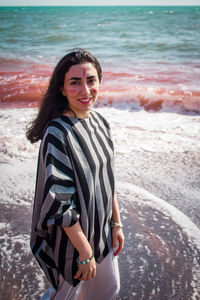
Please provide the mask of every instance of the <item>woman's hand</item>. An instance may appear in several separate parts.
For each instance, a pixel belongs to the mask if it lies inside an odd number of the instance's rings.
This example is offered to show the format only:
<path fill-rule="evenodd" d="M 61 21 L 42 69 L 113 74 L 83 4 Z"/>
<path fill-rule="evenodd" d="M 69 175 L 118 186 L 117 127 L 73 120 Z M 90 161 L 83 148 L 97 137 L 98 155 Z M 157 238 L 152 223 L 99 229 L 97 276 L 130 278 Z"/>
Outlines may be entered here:
<path fill-rule="evenodd" d="M 116 250 L 114 254 L 116 256 L 121 252 L 124 246 L 124 235 L 121 227 L 117 226 L 113 226 L 112 229 L 112 246 L 117 249 Z M 117 224 L 121 224 L 121 222 L 119 208 L 116 193 L 115 191 L 113 201 L 113 206 L 112 221 L 110 222 L 113 222 Z"/>
<path fill-rule="evenodd" d="M 83 231 L 79 222 L 79 221 L 70 227 L 63 227 L 64 231 L 65 231 L 74 247 L 78 251 L 79 255 L 79 260 L 82 261 L 89 259 L 92 255 L 93 252 L 91 247 Z M 78 270 L 75 276 L 74 277 L 75 279 L 84 280 L 89 280 L 94 277 L 96 276 L 96 263 L 94 257 L 86 264 L 78 264 Z"/>
<path fill-rule="evenodd" d="M 90 280 L 90 279 L 95 277 L 96 275 L 96 263 L 94 257 L 86 264 L 78 264 L 78 270 L 75 276 L 74 275 L 74 279 L 77 279 L 82 281 L 86 280 Z M 80 253 L 79 258 L 80 261 L 87 259 L 90 256 L 82 255 Z"/>
<path fill-rule="evenodd" d="M 124 235 L 122 229 L 123 228 L 117 227 L 112 227 L 112 246 L 117 249 L 116 250 L 114 254 L 115 256 L 119 255 L 119 254 L 122 250 L 124 246 Z"/>

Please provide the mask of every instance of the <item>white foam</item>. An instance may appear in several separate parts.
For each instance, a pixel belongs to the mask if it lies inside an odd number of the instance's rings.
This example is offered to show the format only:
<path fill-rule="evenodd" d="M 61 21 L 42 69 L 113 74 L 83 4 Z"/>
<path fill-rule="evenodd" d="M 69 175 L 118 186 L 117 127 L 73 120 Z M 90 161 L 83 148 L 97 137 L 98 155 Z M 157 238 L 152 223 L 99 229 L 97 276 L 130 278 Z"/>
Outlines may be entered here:
<path fill-rule="evenodd" d="M 119 189 L 125 191 L 123 190 L 128 190 L 133 192 L 134 193 L 142 195 L 143 199 L 143 202 L 148 205 L 157 210 L 159 210 L 166 214 L 169 217 L 177 224 L 178 224 L 187 235 L 187 236 L 197 248 L 198 249 L 200 250 L 200 229 L 183 213 L 175 207 L 160 198 L 157 197 L 151 193 L 144 189 L 133 184 L 132 184 L 125 182 L 118 182 L 117 187 Z M 136 197 L 134 200 L 135 202 L 139 201 L 141 204 L 141 199 L 139 200 L 138 201 Z"/>
<path fill-rule="evenodd" d="M 163 112 L 150 113 L 143 110 L 137 111 L 130 111 L 126 108 L 122 109 L 110 108 L 99 108 L 98 110 L 108 119 L 111 124 L 116 150 L 122 153 L 133 153 L 133 151 L 142 151 L 168 153 L 173 152 L 200 151 L 200 127 L 199 116 L 194 116 Z"/>
<path fill-rule="evenodd" d="M 26 128 L 27 124 L 33 119 L 36 113 L 36 109 L 3 109 L 0 114 L 0 124 L 1 122 L 0 131 L 0 138 L 1 146 L 0 148 L 1 160 L 9 160 L 18 157 L 22 159 L 37 157 L 38 142 L 33 145 L 27 140 L 25 136 Z"/>
<path fill-rule="evenodd" d="M 11 225 L 4 222 L 0 222 L 0 230 L 3 229 L 11 227 L 9 226 Z"/>
<path fill-rule="evenodd" d="M 175 223 L 180 226 L 181 230 L 186 234 L 188 240 L 188 244 L 192 246 L 194 253 L 193 257 L 193 262 L 191 266 L 192 270 L 192 278 L 190 282 L 190 286 L 191 286 L 193 290 L 193 294 L 191 296 L 191 300 L 196 300 L 199 294 L 200 278 L 200 271 L 198 259 L 198 253 L 195 254 L 195 248 L 200 251 L 200 229 L 183 213 L 175 207 L 144 189 L 133 184 L 125 182 L 118 182 L 117 189 L 123 192 L 129 191 L 129 198 L 126 197 L 126 201 L 130 201 L 129 199 L 132 198 L 131 202 L 138 202 L 140 206 L 143 204 L 161 212 L 165 214 L 167 218 L 171 218 Z M 165 263 L 169 262 L 167 255 L 168 249 L 167 251 L 167 247 L 163 247 L 167 252 L 165 254 Z M 137 197 L 130 197 L 131 193 L 135 195 L 139 194 L 140 196 L 138 200 Z M 145 244 L 145 246 L 147 253 L 151 252 Z M 160 240 L 163 245 L 164 240 Z M 170 263 L 173 264 L 173 259 Z M 140 246 L 138 243 L 138 249 Z"/>
<path fill-rule="evenodd" d="M 132 153 L 132 151 L 164 152 L 168 153 L 173 152 L 200 151 L 200 127 L 199 116 L 195 115 L 185 115 L 163 112 L 150 113 L 143 110 L 130 111 L 124 103 L 121 108 L 122 109 L 104 107 L 96 109 L 107 118 L 111 125 L 116 149 L 122 153 Z M 29 108 L 27 109 L 14 109 L 2 110 L 0 116 L 0 140 L 1 144 L 0 149 L 1 161 L 9 161 L 13 158 L 28 159 L 37 159 L 39 143 L 32 144 L 25 138 L 26 125 L 32 120 L 33 120 L 37 110 Z"/>

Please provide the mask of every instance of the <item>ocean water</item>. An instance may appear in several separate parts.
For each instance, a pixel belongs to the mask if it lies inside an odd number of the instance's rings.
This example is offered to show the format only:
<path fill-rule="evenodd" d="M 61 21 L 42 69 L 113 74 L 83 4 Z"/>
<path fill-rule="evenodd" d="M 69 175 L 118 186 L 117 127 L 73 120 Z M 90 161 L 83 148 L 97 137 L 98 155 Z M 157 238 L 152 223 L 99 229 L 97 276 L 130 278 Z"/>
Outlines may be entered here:
<path fill-rule="evenodd" d="M 55 64 L 69 50 L 75 47 L 84 47 L 97 55 L 103 67 L 103 79 L 100 96 L 95 108 L 108 120 L 111 126 L 115 147 L 116 187 L 125 235 L 125 247 L 119 258 L 121 281 L 119 300 L 200 300 L 200 156 L 200 30 L 200 7 L 30 7 L 1 8 L 0 13 L 0 199 L 0 241 L 1 245 L 0 258 L 0 300 L 39 300 L 48 284 L 30 252 L 29 243 L 31 218 L 39 143 L 32 145 L 25 138 L 26 125 L 33 119 L 37 112 L 37 106 L 48 84 L 49 78 Z"/>
<path fill-rule="evenodd" d="M 4 105 L 8 103 L 19 102 L 24 105 L 34 105 L 39 101 L 48 83 L 49 78 L 55 63 L 70 50 L 77 47 L 85 48 L 96 54 L 102 65 L 104 73 L 104 78 L 102 86 L 102 100 L 106 105 L 113 101 L 116 106 L 123 102 L 129 102 L 133 106 L 138 104 L 148 110 L 170 109 L 174 107 L 182 111 L 200 111 L 200 89 L 199 85 L 200 71 L 200 7 L 17 7 L 6 8 L 0 7 L 0 103 Z"/>

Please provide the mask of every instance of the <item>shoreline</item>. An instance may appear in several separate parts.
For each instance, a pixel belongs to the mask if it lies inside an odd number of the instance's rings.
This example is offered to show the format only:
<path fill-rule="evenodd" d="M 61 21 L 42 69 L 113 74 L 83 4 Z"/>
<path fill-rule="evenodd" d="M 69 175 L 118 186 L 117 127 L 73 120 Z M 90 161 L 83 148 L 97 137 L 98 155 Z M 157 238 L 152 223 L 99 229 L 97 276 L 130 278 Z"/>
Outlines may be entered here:
<path fill-rule="evenodd" d="M 184 226 L 187 226 L 186 217 L 175 208 L 146 191 L 127 182 L 125 176 L 123 181 L 117 178 L 118 183 L 117 191 L 126 240 L 124 249 L 122 253 L 119 257 L 119 261 L 121 282 L 121 288 L 118 300 L 133 300 L 142 299 L 147 300 L 154 299 L 158 300 L 166 298 L 179 300 L 186 299 L 193 299 L 194 295 L 200 296 L 200 284 L 198 275 L 200 274 L 200 265 L 198 262 L 200 255 L 200 245 L 185 231 Z M 15 299 L 24 300 L 38 300 L 49 285 L 31 253 L 29 246 L 30 226 L 33 201 L 33 186 L 27 192 L 27 181 L 34 182 L 35 172 L 33 169 L 33 162 L 25 160 L 10 164 L 7 163 L 1 164 L 1 170 L 6 177 L 3 182 L 10 182 L 10 186 L 7 192 L 11 189 L 12 202 L 3 202 L 2 195 L 0 200 L 1 216 L 0 228 L 2 249 L 1 254 L 1 259 L 2 263 L 1 268 L 4 300 L 10 300 L 15 294 Z M 183 222 L 181 226 L 172 215 L 181 215 L 177 220 Z M 200 234 L 200 230 L 194 225 L 196 232 Z M 133 200 L 127 202 L 127 196 Z M 13 181 L 13 174 L 17 174 L 16 175 Z M 8 170 L 6 174 L 4 168 Z M 191 220 L 189 224 L 193 224 Z"/>
<path fill-rule="evenodd" d="M 116 187 L 125 235 L 125 247 L 119 258 L 121 288 L 118 300 L 125 300 L 196 299 L 200 298 L 200 243 L 198 237 L 200 235 L 199 184 L 200 156 L 198 139 L 199 131 L 199 116 L 187 116 L 162 113 L 149 113 L 142 111 L 133 112 L 107 108 L 98 109 L 112 125 L 112 129 L 115 148 Z M 29 109 L 21 110 L 2 111 L 1 116 L 3 127 L 1 134 L 2 138 L 0 173 L 1 186 L 0 191 L 0 241 L 2 250 L 0 254 L 1 268 L 1 292 L 5 300 L 38 300 L 49 285 L 31 253 L 29 245 L 30 228 L 37 161 L 38 145 L 31 145 L 25 140 L 24 129 L 27 122 L 34 115 L 34 110 Z"/>

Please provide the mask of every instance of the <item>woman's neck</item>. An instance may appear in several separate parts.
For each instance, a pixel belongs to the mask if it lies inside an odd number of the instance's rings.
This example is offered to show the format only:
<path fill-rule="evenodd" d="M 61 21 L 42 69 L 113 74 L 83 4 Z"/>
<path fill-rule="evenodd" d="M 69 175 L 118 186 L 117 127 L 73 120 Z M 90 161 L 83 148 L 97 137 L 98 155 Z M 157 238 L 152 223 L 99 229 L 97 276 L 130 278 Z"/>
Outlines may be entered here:
<path fill-rule="evenodd" d="M 75 113 L 75 112 L 71 110 L 68 110 L 64 112 L 64 115 L 70 117 L 81 119 L 89 118 L 90 113 L 89 111 L 85 112 Z"/>

